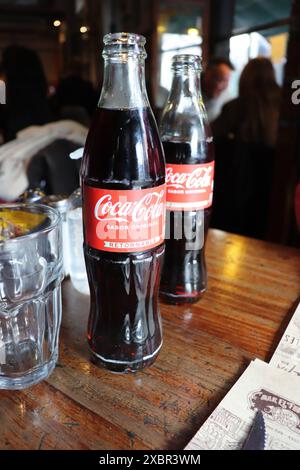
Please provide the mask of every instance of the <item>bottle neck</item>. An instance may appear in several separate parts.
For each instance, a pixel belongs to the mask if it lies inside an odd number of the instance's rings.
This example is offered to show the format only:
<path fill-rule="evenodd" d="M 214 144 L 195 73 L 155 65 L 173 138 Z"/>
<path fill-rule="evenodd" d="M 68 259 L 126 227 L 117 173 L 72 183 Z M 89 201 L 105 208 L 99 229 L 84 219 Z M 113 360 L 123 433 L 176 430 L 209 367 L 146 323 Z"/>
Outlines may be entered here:
<path fill-rule="evenodd" d="M 169 100 L 176 104 L 182 101 L 189 106 L 194 103 L 198 108 L 199 103 L 202 99 L 200 79 L 200 73 L 196 71 L 192 70 L 181 72 L 175 69 L 172 83 Z"/>
<path fill-rule="evenodd" d="M 160 128 L 161 137 L 163 141 L 176 141 L 193 143 L 200 148 L 203 142 L 210 138 L 210 132 L 206 113 L 202 98 L 201 92 L 200 75 L 199 70 L 189 69 L 185 68 L 184 70 L 175 68 L 171 90 L 166 104 L 162 113 Z"/>
<path fill-rule="evenodd" d="M 145 62 L 143 58 L 135 56 L 133 58 L 127 55 L 122 59 L 119 55 L 115 58 L 113 57 L 105 58 L 104 77 L 102 89 L 98 106 L 103 108 L 114 109 L 145 107 L 149 106 L 145 83 Z"/>

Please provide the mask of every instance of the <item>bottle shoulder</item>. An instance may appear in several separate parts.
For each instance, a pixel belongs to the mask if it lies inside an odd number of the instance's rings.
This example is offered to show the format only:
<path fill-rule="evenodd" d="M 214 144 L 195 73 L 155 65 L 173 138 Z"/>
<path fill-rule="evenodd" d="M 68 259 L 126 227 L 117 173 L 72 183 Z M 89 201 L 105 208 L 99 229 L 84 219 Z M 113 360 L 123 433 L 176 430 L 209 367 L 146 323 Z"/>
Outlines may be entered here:
<path fill-rule="evenodd" d="M 166 105 L 160 122 L 160 134 L 163 140 L 170 140 L 174 137 L 180 140 L 186 141 L 197 140 L 212 140 L 212 134 L 203 102 L 199 102 L 195 105 L 191 106 L 182 107 L 171 102 Z"/>
<path fill-rule="evenodd" d="M 84 181 L 88 181 L 94 185 L 100 187 L 115 186 L 120 189 L 128 189 L 138 186 L 149 187 L 158 185 L 164 179 L 165 167 L 164 155 L 155 121 L 150 108 L 139 108 L 112 110 L 99 108 L 92 124 L 86 143 L 82 165 L 81 174 Z"/>
<path fill-rule="evenodd" d="M 175 140 L 163 141 L 163 145 L 165 153 L 166 164 L 181 165 L 195 165 L 213 162 L 214 160 L 214 149 L 212 141 L 211 142 L 201 141 L 196 145 L 189 143 L 191 142 L 177 140 L 173 139 Z"/>

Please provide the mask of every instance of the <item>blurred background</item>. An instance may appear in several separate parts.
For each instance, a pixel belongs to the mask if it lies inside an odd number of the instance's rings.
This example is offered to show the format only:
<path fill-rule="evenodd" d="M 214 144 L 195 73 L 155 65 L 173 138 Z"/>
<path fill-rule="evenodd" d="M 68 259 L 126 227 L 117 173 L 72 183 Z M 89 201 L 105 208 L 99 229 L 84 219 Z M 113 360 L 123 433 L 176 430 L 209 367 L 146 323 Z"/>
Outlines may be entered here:
<path fill-rule="evenodd" d="M 100 92 L 103 77 L 102 36 L 109 32 L 128 31 L 143 34 L 147 40 L 146 82 L 151 105 L 158 121 L 171 85 L 170 61 L 174 54 L 183 53 L 201 54 L 203 62 L 202 92 L 215 141 L 216 171 L 214 208 L 212 220 L 213 227 L 253 237 L 291 245 L 300 246 L 300 106 L 297 102 L 297 88 L 300 84 L 300 2 L 295 0 L 191 0 L 185 1 L 163 0 L 0 0 L 0 80 L 6 84 L 6 104 L 0 104 L 0 197 L 2 201 L 14 200 L 26 189 L 40 187 L 47 193 L 72 192 L 78 185 L 78 162 L 69 160 L 68 154 L 83 144 Z"/>

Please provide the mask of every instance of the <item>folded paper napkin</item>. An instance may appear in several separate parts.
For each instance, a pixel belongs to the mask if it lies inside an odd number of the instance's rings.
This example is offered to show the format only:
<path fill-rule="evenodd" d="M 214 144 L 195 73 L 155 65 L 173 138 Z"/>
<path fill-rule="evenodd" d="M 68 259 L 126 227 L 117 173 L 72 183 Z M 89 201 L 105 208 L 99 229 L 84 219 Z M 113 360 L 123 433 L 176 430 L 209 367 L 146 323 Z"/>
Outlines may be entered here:
<path fill-rule="evenodd" d="M 252 425 L 255 416 L 258 410 L 263 413 L 266 433 L 265 450 L 300 450 L 300 383 L 298 378 L 268 364 L 256 358 L 249 366 L 197 433 L 187 446 L 185 450 L 233 450 L 242 449 Z"/>
<path fill-rule="evenodd" d="M 185 450 L 200 450 L 209 449 L 214 450 L 241 449 L 247 437 L 257 411 L 261 411 L 264 417 L 266 432 L 266 450 L 300 450 L 300 304 L 299 304 L 269 364 L 257 359 L 253 361 L 189 443 Z"/>

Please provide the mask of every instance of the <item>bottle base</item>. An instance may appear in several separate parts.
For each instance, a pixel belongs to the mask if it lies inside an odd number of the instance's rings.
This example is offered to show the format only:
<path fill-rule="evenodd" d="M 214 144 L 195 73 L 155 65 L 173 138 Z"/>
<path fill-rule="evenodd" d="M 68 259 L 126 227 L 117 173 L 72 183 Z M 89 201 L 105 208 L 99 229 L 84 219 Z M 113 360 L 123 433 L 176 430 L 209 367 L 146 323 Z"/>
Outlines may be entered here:
<path fill-rule="evenodd" d="M 91 362 L 97 366 L 108 370 L 113 373 L 120 374 L 124 374 L 135 373 L 143 369 L 152 365 L 156 360 L 162 346 L 162 342 L 159 347 L 152 354 L 135 361 L 121 361 L 104 358 L 104 357 L 96 353 L 90 349 Z"/>
<path fill-rule="evenodd" d="M 201 290 L 203 291 L 193 293 L 183 294 L 175 294 L 168 292 L 160 291 L 160 300 L 165 303 L 169 304 L 178 305 L 188 303 L 195 303 L 199 301 L 202 297 L 206 290 L 206 289 Z"/>

